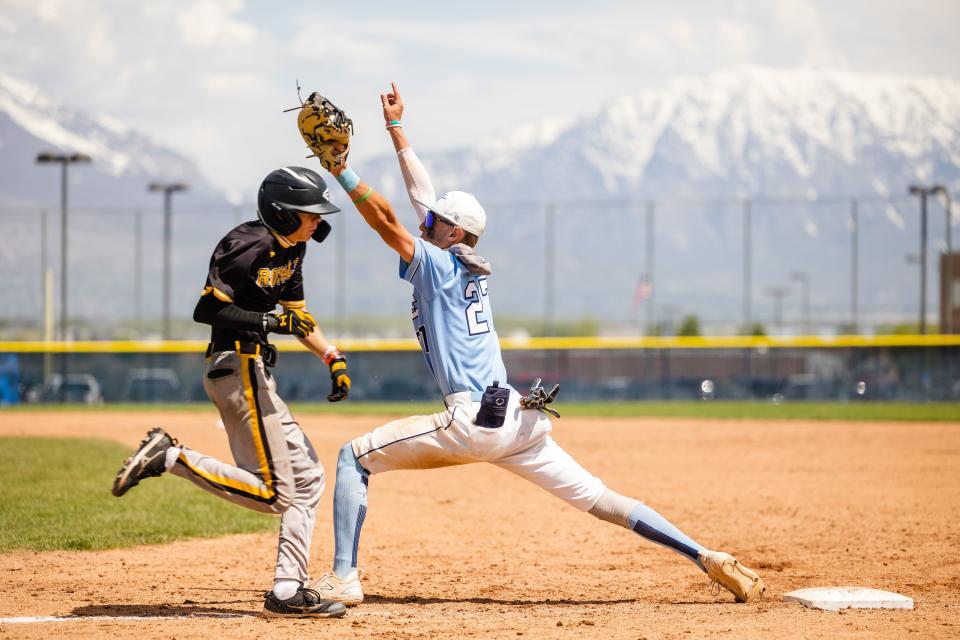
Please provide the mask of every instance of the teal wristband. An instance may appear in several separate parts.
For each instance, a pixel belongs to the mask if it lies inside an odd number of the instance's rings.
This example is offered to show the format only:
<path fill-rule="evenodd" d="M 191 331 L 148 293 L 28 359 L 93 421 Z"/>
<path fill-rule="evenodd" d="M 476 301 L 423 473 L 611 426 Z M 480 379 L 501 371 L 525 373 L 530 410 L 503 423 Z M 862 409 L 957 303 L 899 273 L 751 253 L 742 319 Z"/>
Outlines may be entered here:
<path fill-rule="evenodd" d="M 374 189 L 368 186 L 368 191 L 364 195 L 353 201 L 355 205 L 360 203 L 366 200 L 371 196 L 374 191 Z"/>
<path fill-rule="evenodd" d="M 346 192 L 349 193 L 355 189 L 360 182 L 360 179 L 357 173 L 351 168 L 347 168 L 347 169 L 335 177 Z"/>
<path fill-rule="evenodd" d="M 400 120 L 391 120 L 387 122 L 386 128 L 400 127 L 402 125 Z"/>

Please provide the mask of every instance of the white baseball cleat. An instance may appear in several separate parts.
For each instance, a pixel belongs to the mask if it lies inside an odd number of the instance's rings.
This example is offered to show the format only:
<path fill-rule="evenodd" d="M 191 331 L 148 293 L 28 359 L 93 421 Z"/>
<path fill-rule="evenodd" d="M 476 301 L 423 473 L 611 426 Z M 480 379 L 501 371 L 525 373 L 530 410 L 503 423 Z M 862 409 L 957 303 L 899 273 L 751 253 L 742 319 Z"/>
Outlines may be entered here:
<path fill-rule="evenodd" d="M 757 573 L 741 564 L 731 555 L 727 553 L 714 551 L 704 551 L 699 554 L 700 560 L 714 584 L 721 586 L 729 591 L 734 595 L 737 602 L 753 602 L 761 599 L 766 588 L 762 580 Z"/>
<path fill-rule="evenodd" d="M 324 599 L 337 601 L 347 606 L 355 606 L 363 602 L 363 593 L 357 570 L 353 569 L 346 577 L 341 579 L 331 572 L 324 575 L 308 584 L 309 588 L 315 590 Z"/>

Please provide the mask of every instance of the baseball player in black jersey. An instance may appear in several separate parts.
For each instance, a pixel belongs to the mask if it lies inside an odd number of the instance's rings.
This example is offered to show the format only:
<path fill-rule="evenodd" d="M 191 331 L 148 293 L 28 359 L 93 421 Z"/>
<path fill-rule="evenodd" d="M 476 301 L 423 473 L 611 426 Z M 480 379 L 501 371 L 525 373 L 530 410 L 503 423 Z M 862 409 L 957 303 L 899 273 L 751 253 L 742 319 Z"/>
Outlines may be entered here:
<path fill-rule="evenodd" d="M 116 475 L 112 493 L 120 497 L 143 479 L 171 472 L 226 500 L 251 509 L 281 516 L 274 586 L 265 599 L 263 613 L 268 616 L 315 617 L 341 617 L 346 611 L 341 603 L 322 599 L 316 591 L 306 587 L 310 547 L 318 502 L 324 488 L 324 472 L 310 442 L 276 391 L 276 382 L 268 370 L 277 363 L 277 350 L 267 342 L 267 333 L 291 334 L 329 366 L 332 380 L 331 402 L 346 399 L 351 385 L 344 356 L 325 339 L 305 305 L 301 270 L 309 239 L 324 240 L 331 227 L 321 216 L 340 211 L 330 201 L 325 183 L 316 172 L 301 167 L 285 167 L 270 173 L 259 188 L 258 221 L 245 222 L 228 233 L 214 249 L 204 289 L 194 312 L 194 320 L 213 326 L 206 354 L 203 382 L 206 392 L 219 411 L 236 465 L 231 465 L 181 445 L 161 428 L 152 429 Z"/>

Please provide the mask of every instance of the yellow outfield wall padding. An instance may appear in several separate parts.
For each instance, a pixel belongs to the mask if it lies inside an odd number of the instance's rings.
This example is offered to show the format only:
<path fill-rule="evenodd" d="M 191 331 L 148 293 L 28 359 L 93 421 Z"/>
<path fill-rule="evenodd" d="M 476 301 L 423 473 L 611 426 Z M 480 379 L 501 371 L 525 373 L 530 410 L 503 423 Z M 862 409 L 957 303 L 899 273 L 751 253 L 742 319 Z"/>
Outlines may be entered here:
<path fill-rule="evenodd" d="M 562 337 L 506 338 L 500 340 L 503 350 L 630 350 L 653 349 L 714 349 L 853 348 L 888 347 L 937 347 L 960 346 L 960 335 L 889 335 L 871 336 L 849 335 L 828 337 L 818 336 L 772 337 L 742 336 L 648 337 Z M 205 340 L 179 341 L 0 341 L 0 353 L 202 353 L 208 344 Z M 419 343 L 414 339 L 344 339 L 335 342 L 344 352 L 390 352 L 419 350 Z M 306 351 L 305 347 L 295 340 L 280 339 L 274 343 L 282 351 Z"/>

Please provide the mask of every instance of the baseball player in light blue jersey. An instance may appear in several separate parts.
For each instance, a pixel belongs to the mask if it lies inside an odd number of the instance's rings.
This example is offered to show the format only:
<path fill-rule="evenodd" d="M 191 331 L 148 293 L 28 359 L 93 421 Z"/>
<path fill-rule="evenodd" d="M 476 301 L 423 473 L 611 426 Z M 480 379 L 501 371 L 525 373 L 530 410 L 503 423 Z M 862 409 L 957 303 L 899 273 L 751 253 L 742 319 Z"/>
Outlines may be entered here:
<path fill-rule="evenodd" d="M 390 204 L 346 166 L 336 176 L 365 220 L 400 257 L 399 275 L 413 286 L 413 326 L 429 368 L 442 391 L 445 410 L 432 415 L 410 417 L 388 423 L 345 444 L 339 453 L 334 500 L 335 555 L 332 571 L 308 585 L 324 597 L 350 605 L 362 603 L 363 595 L 357 571 L 359 537 L 366 513 L 368 476 L 398 469 L 425 469 L 485 461 L 523 477 L 582 511 L 625 528 L 683 555 L 743 603 L 759 599 L 765 588 L 759 576 L 727 553 L 711 551 L 694 541 L 653 510 L 635 499 L 616 494 L 581 466 L 552 439 L 548 405 L 555 396 L 538 387 L 525 397 L 510 387 L 501 354 L 491 306 L 490 265 L 474 249 L 486 226 L 486 212 L 472 195 L 454 190 L 437 198 L 426 171 L 407 142 L 400 121 L 404 107 L 396 86 L 381 98 L 386 125 L 396 149 L 409 196 L 420 221 L 420 238 L 415 238 L 402 224 Z"/>

